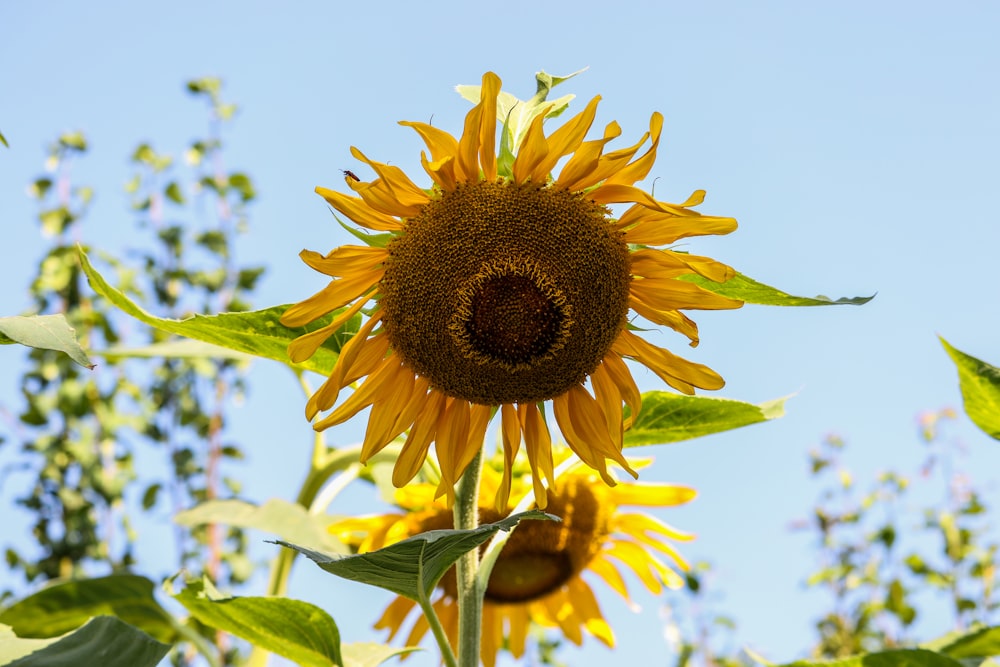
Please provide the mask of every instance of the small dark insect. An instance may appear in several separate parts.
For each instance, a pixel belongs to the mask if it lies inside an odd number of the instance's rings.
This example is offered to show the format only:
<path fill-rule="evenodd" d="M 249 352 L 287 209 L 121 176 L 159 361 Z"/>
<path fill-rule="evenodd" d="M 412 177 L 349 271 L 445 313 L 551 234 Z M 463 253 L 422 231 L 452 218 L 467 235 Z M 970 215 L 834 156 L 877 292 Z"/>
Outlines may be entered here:
<path fill-rule="evenodd" d="M 360 181 L 360 178 L 350 170 L 341 170 L 344 176 L 358 182 Z"/>

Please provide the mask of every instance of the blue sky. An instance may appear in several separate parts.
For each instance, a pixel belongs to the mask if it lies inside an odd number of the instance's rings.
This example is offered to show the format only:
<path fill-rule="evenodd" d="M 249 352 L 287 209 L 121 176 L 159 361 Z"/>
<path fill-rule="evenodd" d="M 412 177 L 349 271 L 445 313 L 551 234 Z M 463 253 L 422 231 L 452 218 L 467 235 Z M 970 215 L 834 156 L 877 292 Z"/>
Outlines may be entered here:
<path fill-rule="evenodd" d="M 296 259 L 302 247 L 324 251 L 348 241 L 312 190 L 317 185 L 340 188 L 340 169 L 354 168 L 349 146 L 419 174 L 419 139 L 397 120 L 426 120 L 457 133 L 467 106 L 451 89 L 493 69 L 520 98 L 531 94 L 536 69 L 562 75 L 589 66 L 588 71 L 559 89 L 578 95 L 576 108 L 601 93 L 598 127 L 615 118 L 623 127 L 622 145 L 641 134 L 656 109 L 667 119 L 658 163 L 651 174 L 658 198 L 681 202 L 695 188 L 709 191 L 701 212 L 737 217 L 741 228 L 729 237 L 693 240 L 690 250 L 726 261 L 749 276 L 799 295 L 879 295 L 864 308 L 782 309 L 749 307 L 733 312 L 696 314 L 703 344 L 683 353 L 720 371 L 729 383 L 720 395 L 756 402 L 793 394 L 785 419 L 699 441 L 643 450 L 658 459 L 646 476 L 694 485 L 701 493 L 693 505 L 662 516 L 700 536 L 684 553 L 714 561 L 726 611 L 738 618 L 740 639 L 775 661 L 793 659 L 807 646 L 821 599 L 800 589 L 812 565 L 806 537 L 788 532 L 788 523 L 808 511 L 817 493 L 805 475 L 805 452 L 827 432 L 838 431 L 851 442 L 850 462 L 865 475 L 889 467 L 912 469 L 921 458 L 914 415 L 960 401 L 955 374 L 935 335 L 980 358 L 1000 363 L 997 333 L 998 159 L 1000 152 L 1000 45 L 995 36 L 1000 10 L 991 3 L 869 2 L 549 3 L 208 3 L 183 1 L 157 6 L 141 3 L 7 3 L 0 52 L 0 128 L 12 146 L 0 152 L 0 212 L 6 240 L 0 247 L 0 314 L 17 314 L 29 306 L 25 287 L 43 248 L 24 187 L 40 173 L 44 147 L 62 131 L 83 129 L 93 148 L 73 174 L 99 193 L 83 235 L 94 246 L 117 250 L 134 227 L 121 187 L 130 174 L 126 158 L 141 140 L 177 156 L 204 127 L 203 109 L 182 91 L 185 80 L 207 74 L 225 78 L 225 96 L 242 107 L 226 136 L 228 165 L 251 173 L 261 194 L 239 260 L 269 266 L 255 305 L 292 302 L 318 289 L 321 279 Z M 293 378 L 276 364 L 261 362 L 252 373 L 252 396 L 234 415 L 234 431 L 251 456 L 242 469 L 248 499 L 293 496 L 304 470 L 310 433 Z M 300 564 L 290 591 L 331 611 L 347 641 L 376 638 L 366 629 L 388 598 Z M 620 637 L 615 659 L 641 661 L 664 650 L 657 599 L 636 595 L 644 611 L 635 615 L 610 594 L 600 597 Z M 997 471 L 998 447 L 963 417 L 951 431 L 970 448 L 974 470 Z M 16 406 L 17 349 L 6 348 L 0 402 Z M 574 665 L 602 665 L 610 657 L 595 641 L 566 657 Z M 364 511 L 368 495 L 351 493 L 335 510 Z M 932 613 L 921 627 L 930 636 L 950 629 Z M 652 374 L 639 374 L 643 389 L 661 388 Z M 346 442 L 358 438 L 357 428 L 333 433 Z M 436 664 L 428 655 L 409 664 Z"/>

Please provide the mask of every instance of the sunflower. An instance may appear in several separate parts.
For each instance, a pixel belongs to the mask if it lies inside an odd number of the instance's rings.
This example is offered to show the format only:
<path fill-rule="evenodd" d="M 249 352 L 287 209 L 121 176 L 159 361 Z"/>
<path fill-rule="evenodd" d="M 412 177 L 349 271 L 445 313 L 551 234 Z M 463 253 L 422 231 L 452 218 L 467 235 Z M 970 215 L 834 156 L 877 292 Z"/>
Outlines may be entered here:
<path fill-rule="evenodd" d="M 650 173 L 659 143 L 664 118 L 654 112 L 648 132 L 633 146 L 606 153 L 603 148 L 621 133 L 617 122 L 606 125 L 602 138 L 586 141 L 600 97 L 546 137 L 542 120 L 560 109 L 542 104 L 519 129 L 504 124 L 497 151 L 499 78 L 489 72 L 483 76 L 479 102 L 467 115 L 460 139 L 428 124 L 406 121 L 427 143 L 420 162 L 434 184 L 428 191 L 417 186 L 400 168 L 371 160 L 355 147 L 350 152 L 378 176 L 369 182 L 345 171 L 345 182 L 357 197 L 320 187 L 316 190 L 337 212 L 376 234 L 357 233 L 368 245 L 344 245 L 325 255 L 305 249 L 300 256 L 310 267 L 333 278 L 324 289 L 287 309 L 280 320 L 288 327 L 304 326 L 339 309 L 331 321 L 289 344 L 289 359 L 301 363 L 359 312 L 366 317 L 359 331 L 344 347 L 326 382 L 307 400 L 306 415 L 320 429 L 339 424 L 370 407 L 361 459 L 363 463 L 404 432 L 408 433 L 394 468 L 393 483 L 399 488 L 415 477 L 433 442 L 442 477 L 437 493 L 453 500 L 453 486 L 480 449 L 489 422 L 499 410 L 507 457 L 505 483 L 500 485 L 497 507 L 505 505 L 512 463 L 523 440 L 540 504 L 544 507 L 543 477 L 552 485 L 553 466 L 544 406 L 549 402 L 560 431 L 572 450 L 609 485 L 615 483 L 606 466 L 609 459 L 636 476 L 621 453 L 626 406 L 633 418 L 640 411 L 640 395 L 625 358 L 644 364 L 678 392 L 721 388 L 725 382 L 713 369 L 684 359 L 643 339 L 628 322 L 634 315 L 678 331 L 697 345 L 698 328 L 681 310 L 738 308 L 742 302 L 712 293 L 682 278 L 696 274 L 721 283 L 735 274 L 729 266 L 707 258 L 658 247 L 692 236 L 729 233 L 737 227 L 733 218 L 703 216 L 689 209 L 704 199 L 699 190 L 681 205 L 660 202 L 633 184 Z M 351 395 L 334 408 L 343 388 L 363 379 Z M 608 206 L 630 204 L 617 219 Z M 550 173 L 563 160 L 557 177 Z"/>
<path fill-rule="evenodd" d="M 522 657 L 531 624 L 558 629 L 566 638 L 580 646 L 585 632 L 613 649 L 615 638 L 583 573 L 588 572 L 603 581 L 625 600 L 630 600 L 621 568 L 629 570 L 654 594 L 683 585 L 683 579 L 659 554 L 681 571 L 689 565 L 666 539 L 685 541 L 694 538 L 648 514 L 621 510 L 622 506 L 664 507 L 686 503 L 696 495 L 692 488 L 667 484 L 623 483 L 611 488 L 598 482 L 598 473 L 578 464 L 559 476 L 549 492 L 547 511 L 561 517 L 562 521 L 524 521 L 514 530 L 495 563 L 484 598 L 480 660 L 488 667 L 493 667 L 499 649 L 506 648 L 517 658 Z M 417 482 L 395 492 L 395 498 L 403 513 L 344 519 L 329 526 L 332 533 L 361 552 L 373 551 L 425 531 L 451 527 L 452 514 L 445 501 L 435 498 L 436 486 Z M 514 472 L 512 492 L 503 513 L 496 510 L 493 497 L 502 482 L 501 461 L 497 467 L 485 466 L 480 493 L 480 521 L 496 521 L 507 515 L 533 488 L 525 476 Z M 415 609 L 416 615 L 405 642 L 409 646 L 418 645 L 430 627 L 414 601 L 400 596 L 388 606 L 374 628 L 389 630 L 389 641 L 398 635 Z M 441 579 L 433 606 L 453 646 L 457 643 L 458 613 L 456 600 L 454 569 Z"/>

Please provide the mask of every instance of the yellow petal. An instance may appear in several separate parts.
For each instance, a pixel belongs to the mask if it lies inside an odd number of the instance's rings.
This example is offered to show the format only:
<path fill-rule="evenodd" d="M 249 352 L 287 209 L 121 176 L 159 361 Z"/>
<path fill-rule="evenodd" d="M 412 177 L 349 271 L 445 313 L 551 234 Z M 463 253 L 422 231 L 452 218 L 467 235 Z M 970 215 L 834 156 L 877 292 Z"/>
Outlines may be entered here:
<path fill-rule="evenodd" d="M 345 276 L 370 270 L 382 263 L 388 256 L 388 251 L 384 248 L 346 245 L 338 247 L 325 256 L 313 251 L 303 250 L 300 254 L 300 258 L 313 269 L 333 277 Z"/>
<path fill-rule="evenodd" d="M 311 357 L 316 351 L 331 336 L 339 331 L 349 320 L 355 316 L 374 294 L 373 290 L 356 301 L 352 306 L 336 317 L 327 325 L 293 340 L 288 347 L 288 356 L 293 363 L 300 363 Z"/>
<path fill-rule="evenodd" d="M 366 464 L 370 457 L 378 453 L 404 429 L 395 430 L 401 408 L 409 403 L 415 383 L 415 373 L 393 355 L 397 360 L 393 370 L 389 372 L 385 380 L 385 389 L 376 396 L 367 420 L 366 431 L 359 460 L 362 464 Z"/>
<path fill-rule="evenodd" d="M 721 388 L 725 383 L 721 376 L 707 366 L 688 361 L 650 343 L 626 330 L 623 330 L 612 346 L 612 350 L 620 355 L 632 358 L 651 369 L 667 384 L 686 394 L 694 394 L 694 387 L 713 390 Z"/>
<path fill-rule="evenodd" d="M 330 281 L 328 285 L 319 292 L 301 302 L 292 305 L 282 314 L 280 321 L 284 326 L 292 328 L 304 325 L 317 319 L 358 298 L 381 280 L 384 273 L 383 269 L 373 269 L 347 278 Z"/>
<path fill-rule="evenodd" d="M 521 443 L 521 426 L 518 419 L 517 410 L 513 404 L 502 404 L 501 409 L 501 432 L 504 455 L 504 468 L 501 483 L 495 498 L 495 504 L 497 511 L 503 513 L 507 507 L 510 493 L 511 479 L 513 463 Z"/>
<path fill-rule="evenodd" d="M 431 390 L 426 399 L 423 409 L 417 413 L 417 416 L 394 466 L 392 479 L 394 487 L 402 487 L 409 483 L 417 473 L 424 462 L 431 443 L 435 437 L 438 418 L 445 405 L 445 395 L 438 391 Z"/>
<path fill-rule="evenodd" d="M 370 165 L 380 178 L 370 184 L 374 187 L 383 188 L 387 191 L 403 210 L 409 211 L 421 207 L 430 201 L 428 195 L 411 180 L 402 169 L 396 166 L 377 162 L 370 160 L 358 149 L 352 146 L 350 150 L 354 157 Z M 400 213 L 407 217 L 414 215 L 411 213 Z"/>
<path fill-rule="evenodd" d="M 652 139 L 652 144 L 645 154 L 608 177 L 606 183 L 611 184 L 621 184 L 630 185 L 645 178 L 654 164 L 663 124 L 663 116 L 658 111 L 651 115 L 649 135 Z"/>
<path fill-rule="evenodd" d="M 478 156 L 481 139 L 480 135 L 483 110 L 483 99 L 466 115 L 462 136 L 459 142 L 458 152 L 456 156 L 456 179 L 460 182 L 475 182 L 479 180 L 480 176 L 478 161 Z"/>
<path fill-rule="evenodd" d="M 458 141 L 449 133 L 445 131 L 424 123 L 408 121 L 399 121 L 400 125 L 411 127 L 418 132 L 430 151 L 432 161 L 438 161 L 444 158 L 453 157 L 458 153 Z"/>
<path fill-rule="evenodd" d="M 493 72 L 487 72 L 482 76 L 481 97 L 482 111 L 480 124 L 479 161 L 483 174 L 482 178 L 488 182 L 495 181 L 497 177 L 496 158 L 497 98 L 501 85 L 501 80 Z"/>
<path fill-rule="evenodd" d="M 601 98 L 597 96 L 590 101 L 585 109 L 554 131 L 547 139 L 548 146 L 546 155 L 534 167 L 529 177 L 533 182 L 545 182 L 549 174 L 561 158 L 574 152 L 580 147 L 595 118 L 597 106 Z"/>
<path fill-rule="evenodd" d="M 570 158 L 561 170 L 555 184 L 575 192 L 584 189 L 593 183 L 590 177 L 598 167 L 601 154 L 605 145 L 622 133 L 617 121 L 607 124 L 602 139 L 583 143 Z"/>
<path fill-rule="evenodd" d="M 399 366 L 398 357 L 390 356 L 383 361 L 351 395 L 351 396 L 338 407 L 328 416 L 313 425 L 314 430 L 320 431 L 345 421 L 372 404 L 378 397 L 391 391 L 390 382 Z"/>
<path fill-rule="evenodd" d="M 401 221 L 395 217 L 384 214 L 369 207 L 363 199 L 348 196 L 338 192 L 322 187 L 318 187 L 314 190 L 320 195 L 336 210 L 340 212 L 361 226 L 378 231 L 401 231 L 403 226 Z"/>
<path fill-rule="evenodd" d="M 404 597 L 399 596 L 392 601 L 385 610 L 374 626 L 376 630 L 389 629 L 390 633 L 387 639 L 391 641 L 399 631 L 409 613 L 416 607 L 416 602 Z"/>
<path fill-rule="evenodd" d="M 641 408 L 641 395 L 633 377 L 623 360 L 617 354 L 612 353 L 605 356 L 602 364 L 618 388 L 620 395 L 630 410 L 632 421 L 636 418 Z"/>
<path fill-rule="evenodd" d="M 515 183 L 520 184 L 530 180 L 543 184 L 545 183 L 544 177 L 536 178 L 535 173 L 536 169 L 547 156 L 549 149 L 542 127 L 547 110 L 536 115 L 532 121 L 522 140 L 513 164 L 513 178 Z"/>
<path fill-rule="evenodd" d="M 588 632 L 610 648 L 614 647 L 615 642 L 613 633 L 610 627 L 604 619 L 595 596 L 587 583 L 579 577 L 575 577 L 568 582 L 569 595 L 575 615 Z"/>
<path fill-rule="evenodd" d="M 539 508 L 544 509 L 547 505 L 547 494 L 542 481 L 543 476 L 548 481 L 550 488 L 555 482 L 550 433 L 537 404 L 518 404 L 518 413 L 529 463 L 531 468 L 534 494 L 536 502 Z"/>
<path fill-rule="evenodd" d="M 623 443 L 623 418 L 622 397 L 603 362 L 594 371 L 590 377 L 596 402 L 603 414 L 608 434 L 617 450 L 621 450 Z"/>
<path fill-rule="evenodd" d="M 742 308 L 743 301 L 723 296 L 709 291 L 693 283 L 676 279 L 641 278 L 632 281 L 629 288 L 630 295 L 657 310 L 675 310 L 682 309 L 715 310 Z"/>
<path fill-rule="evenodd" d="M 435 439 L 435 451 L 441 471 L 441 478 L 436 494 L 436 498 L 446 494 L 449 507 L 453 504 L 454 496 L 454 487 L 461 474 L 458 462 L 461 455 L 461 450 L 467 446 L 470 422 L 470 404 L 464 400 L 447 397 L 446 405 L 437 422 L 437 435 Z"/>
<path fill-rule="evenodd" d="M 613 563 L 602 556 L 597 556 L 591 560 L 586 569 L 599 577 L 620 596 L 628 602 L 630 599 L 625 581 L 617 567 Z"/>
<path fill-rule="evenodd" d="M 633 251 L 630 256 L 631 262 L 631 271 L 633 275 L 645 278 L 670 278 L 691 273 L 695 273 L 716 282 L 725 282 L 734 276 L 735 272 L 730 266 L 707 257 L 650 248 L 644 248 Z"/>
<path fill-rule="evenodd" d="M 697 493 L 695 489 L 689 487 L 670 484 L 654 483 L 633 483 L 625 485 L 620 485 L 611 489 L 607 489 L 610 501 L 617 506 L 626 506 L 664 507 L 681 505 L 689 502 L 696 497 Z"/>

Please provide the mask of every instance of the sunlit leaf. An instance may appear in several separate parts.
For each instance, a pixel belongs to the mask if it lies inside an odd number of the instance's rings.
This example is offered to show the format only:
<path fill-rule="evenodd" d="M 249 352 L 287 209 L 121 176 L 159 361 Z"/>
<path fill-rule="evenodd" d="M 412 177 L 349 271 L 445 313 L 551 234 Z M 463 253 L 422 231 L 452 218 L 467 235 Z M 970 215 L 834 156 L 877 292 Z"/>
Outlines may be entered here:
<path fill-rule="evenodd" d="M 434 530 L 420 534 L 376 551 L 348 556 L 329 555 L 282 541 L 276 543 L 296 550 L 309 558 L 326 571 L 340 577 L 373 585 L 414 600 L 427 599 L 439 580 L 461 556 L 485 543 L 500 530 L 509 531 L 524 519 L 560 520 L 537 509 L 512 515 L 495 523 L 485 524 L 470 530 Z"/>
<path fill-rule="evenodd" d="M 843 297 L 835 299 L 822 295 L 811 297 L 794 296 L 775 288 L 756 281 L 738 272 L 734 277 L 723 283 L 718 283 L 696 274 L 684 275 L 681 279 L 697 284 L 705 289 L 720 295 L 741 300 L 749 304 L 780 306 L 817 306 L 840 305 L 862 305 L 872 300 L 876 295 L 864 297 Z"/>
<path fill-rule="evenodd" d="M 268 651 L 289 659 L 302 667 L 329 667 L 342 664 L 339 630 L 331 617 L 323 610 L 307 602 L 280 597 L 229 597 L 221 595 L 206 581 L 188 581 L 185 589 L 174 597 L 200 622 L 210 627 L 228 632 Z"/>
<path fill-rule="evenodd" d="M 169 645 L 160 643 L 141 631 L 114 617 L 101 616 L 91 620 L 81 627 L 63 636 L 49 639 L 29 639 L 17 637 L 10 630 L 0 625 L 0 665 L 7 667 L 80 667 L 86 665 L 99 665 L 103 667 L 156 667 L 170 649 Z"/>
<path fill-rule="evenodd" d="M 391 658 L 404 655 L 420 649 L 414 648 L 395 648 L 381 644 L 366 642 L 357 642 L 348 644 L 343 644 L 341 648 L 343 660 L 343 667 L 377 667 Z"/>
<path fill-rule="evenodd" d="M 207 501 L 176 515 L 173 520 L 180 525 L 193 526 L 216 523 L 245 528 L 253 528 L 275 535 L 288 542 L 311 545 L 317 548 L 342 554 L 348 553 L 346 547 L 332 536 L 326 529 L 330 517 L 312 515 L 300 505 L 279 499 L 271 499 L 259 506 L 240 500 L 229 499 Z"/>
<path fill-rule="evenodd" d="M 114 616 L 164 642 L 176 641 L 176 632 L 170 616 L 153 597 L 154 583 L 142 576 L 123 574 L 90 579 L 57 582 L 28 597 L 17 602 L 0 613 L 0 623 L 10 625 L 19 637 L 42 638 L 56 637 L 79 627 L 93 617 L 104 615 Z"/>
<path fill-rule="evenodd" d="M 90 263 L 85 253 L 80 249 L 81 264 L 93 289 L 127 314 L 151 326 L 166 332 L 202 341 L 240 352 L 288 363 L 287 344 L 299 336 L 328 324 L 339 311 L 318 320 L 304 327 L 287 328 L 278 321 L 288 306 L 278 306 L 258 311 L 227 313 L 211 316 L 196 315 L 182 320 L 160 318 L 150 314 L 108 283 Z M 296 366 L 306 369 L 328 374 L 335 364 L 341 347 L 359 327 L 359 316 L 354 318 L 338 333 L 328 339 L 312 357 Z"/>
<path fill-rule="evenodd" d="M 76 332 L 68 323 L 62 314 L 48 315 L 0 317 L 0 344 L 9 344 L 18 343 L 26 346 L 63 352 L 80 365 L 90 369 L 94 367 L 76 338 Z"/>
<path fill-rule="evenodd" d="M 784 415 L 785 398 L 765 402 L 758 405 L 730 399 L 700 396 L 690 396 L 661 391 L 655 391 L 642 394 L 642 405 L 638 417 L 624 436 L 624 447 L 671 443 L 700 437 L 778 418 Z"/>
<path fill-rule="evenodd" d="M 0 141 L 4 146 L 9 148 L 9 146 L 8 142 L 2 133 L 1 131 L 0 133 Z"/>
<path fill-rule="evenodd" d="M 94 354 L 110 359 L 133 358 L 151 358 L 226 359 L 249 361 L 258 358 L 250 354 L 229 349 L 198 340 L 188 339 L 179 339 L 138 347 L 127 347 L 115 346 L 100 350 L 93 351 Z"/>
<path fill-rule="evenodd" d="M 1000 440 L 1000 369 L 956 349 L 944 339 L 939 338 L 958 369 L 960 386 L 963 398 L 965 411 L 973 422 L 992 438 Z"/>

